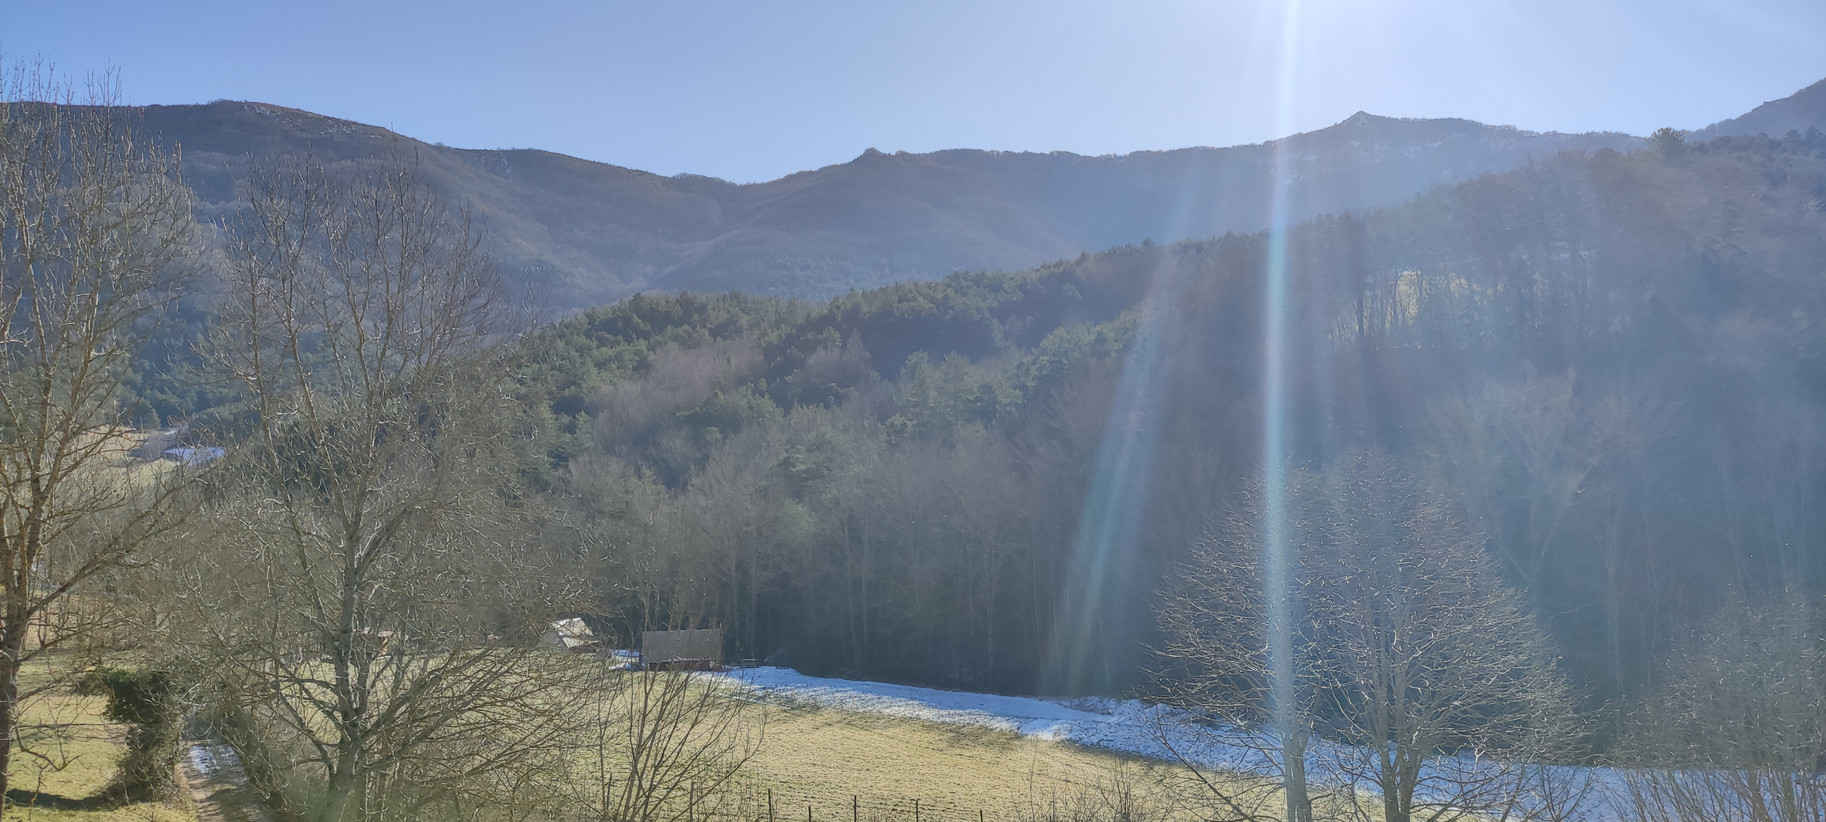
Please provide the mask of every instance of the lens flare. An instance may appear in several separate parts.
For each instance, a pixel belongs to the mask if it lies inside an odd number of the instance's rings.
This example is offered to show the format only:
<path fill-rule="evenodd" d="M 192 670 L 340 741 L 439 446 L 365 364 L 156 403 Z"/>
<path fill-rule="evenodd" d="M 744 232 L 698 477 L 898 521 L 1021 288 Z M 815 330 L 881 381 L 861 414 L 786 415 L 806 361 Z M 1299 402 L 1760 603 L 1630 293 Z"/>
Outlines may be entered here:
<path fill-rule="evenodd" d="M 1097 641 L 1105 632 L 1111 598 L 1120 595 L 1147 502 L 1156 443 L 1169 388 L 1163 351 L 1173 336 L 1183 284 L 1175 250 L 1169 246 L 1159 249 L 1138 314 L 1136 334 L 1128 351 L 1099 445 L 1090 484 L 1076 529 L 1062 610 L 1051 640 L 1048 669 L 1039 685 L 1042 693 L 1082 693 L 1091 683 L 1089 665 L 1095 660 L 1109 661 L 1113 655 Z M 1180 195 L 1162 227 L 1162 237 L 1170 241 L 1189 236 L 1199 198 L 1212 196 L 1205 177 L 1190 175 L 1180 180 Z"/>
<path fill-rule="evenodd" d="M 1264 274 L 1264 352 L 1262 481 L 1264 501 L 1261 528 L 1266 571 L 1264 578 L 1271 679 L 1271 701 L 1277 730 L 1285 739 L 1294 722 L 1293 652 L 1290 633 L 1289 572 L 1294 560 L 1287 534 L 1286 511 L 1286 455 L 1285 430 L 1287 289 L 1286 276 L 1289 168 L 1285 141 L 1275 143 L 1271 181 L 1270 224 Z M 1292 124 L 1293 82 L 1299 3 L 1291 0 L 1283 8 L 1277 106 L 1277 133 L 1290 133 Z"/>

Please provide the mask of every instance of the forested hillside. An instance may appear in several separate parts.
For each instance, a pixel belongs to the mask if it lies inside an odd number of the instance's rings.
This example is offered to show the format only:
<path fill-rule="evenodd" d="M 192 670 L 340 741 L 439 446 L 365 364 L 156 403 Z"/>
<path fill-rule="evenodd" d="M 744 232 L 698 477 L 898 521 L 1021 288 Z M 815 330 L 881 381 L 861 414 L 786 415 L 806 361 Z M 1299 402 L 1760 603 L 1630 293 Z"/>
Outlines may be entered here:
<path fill-rule="evenodd" d="M 1135 242 L 1171 243 L 1266 228 L 1277 152 L 1287 178 L 1283 203 L 1293 221 L 1395 204 L 1433 187 L 1546 160 L 1563 151 L 1632 150 L 1647 143 L 1631 135 L 1537 133 L 1455 119 L 1397 119 L 1359 113 L 1333 126 L 1263 144 L 1104 156 L 951 150 L 927 154 L 866 152 L 854 161 L 747 186 L 689 174 L 670 178 L 535 150 L 467 150 L 427 144 L 375 127 L 266 104 L 222 101 L 201 106 L 154 106 L 111 110 L 150 142 L 179 147 L 184 183 L 193 190 L 205 247 L 200 276 L 140 355 L 146 365 L 132 376 L 128 418 L 145 425 L 165 425 L 223 401 L 222 393 L 202 379 L 192 352 L 218 296 L 227 226 L 243 218 L 252 174 L 303 157 L 343 175 L 408 161 L 440 196 L 471 210 L 480 249 L 496 260 L 512 297 L 548 320 L 645 290 L 741 293 L 815 299 L 887 283 L 935 279 L 955 271 L 1011 270 Z M 1805 134 L 1826 122 L 1819 84 L 1696 132 L 1694 137 Z"/>
<path fill-rule="evenodd" d="M 1021 691 L 1106 692 L 1148 684 L 1157 604 L 1186 553 L 1257 472 L 1262 446 L 1263 287 L 1270 239 L 1258 233 L 1202 241 L 1129 246 L 1016 274 L 962 274 L 807 303 L 743 296 L 645 295 L 573 318 L 520 344 L 515 389 L 536 417 L 524 427 L 522 478 L 559 504 L 546 539 L 605 559 L 599 574 L 618 594 L 599 606 L 626 626 L 725 624 L 736 656 L 773 659 L 817 672 Z M 1826 137 L 1730 138 L 1692 145 L 1667 136 L 1648 152 L 1571 154 L 1433 192 L 1399 208 L 1303 223 L 1288 235 L 1288 442 L 1297 464 L 1315 467 L 1365 447 L 1413 459 L 1458 495 L 1455 503 L 1552 634 L 1575 683 L 1591 701 L 1643 694 L 1658 678 L 1670 644 L 1729 597 L 1761 598 L 1783 587 L 1826 591 L 1826 427 Z"/>
<path fill-rule="evenodd" d="M 1745 114 L 1716 123 L 1696 132 L 1693 136 L 1698 139 L 1709 139 L 1722 136 L 1748 136 L 1761 135 L 1779 137 L 1791 131 L 1801 134 L 1826 125 L 1826 78 L 1787 97 L 1763 103 Z"/>

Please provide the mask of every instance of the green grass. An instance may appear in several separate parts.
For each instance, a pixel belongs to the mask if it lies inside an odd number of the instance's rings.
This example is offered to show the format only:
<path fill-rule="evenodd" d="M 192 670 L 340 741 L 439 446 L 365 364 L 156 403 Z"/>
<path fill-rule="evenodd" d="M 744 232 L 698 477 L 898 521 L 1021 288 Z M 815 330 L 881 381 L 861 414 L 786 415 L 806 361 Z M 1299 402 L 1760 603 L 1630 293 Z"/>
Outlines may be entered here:
<path fill-rule="evenodd" d="M 29 701 L 21 718 L 25 728 L 22 737 L 34 754 L 16 751 L 8 775 L 19 802 L 5 810 L 4 819 L 40 822 L 87 822 L 91 820 L 139 820 L 143 822 L 189 822 L 196 817 L 179 802 L 140 802 L 119 804 L 105 795 L 119 760 L 124 753 L 125 726 L 110 722 L 103 716 L 104 696 L 81 696 L 62 688 Z M 21 675 L 22 690 L 46 681 L 51 673 L 42 660 L 28 667 Z"/>

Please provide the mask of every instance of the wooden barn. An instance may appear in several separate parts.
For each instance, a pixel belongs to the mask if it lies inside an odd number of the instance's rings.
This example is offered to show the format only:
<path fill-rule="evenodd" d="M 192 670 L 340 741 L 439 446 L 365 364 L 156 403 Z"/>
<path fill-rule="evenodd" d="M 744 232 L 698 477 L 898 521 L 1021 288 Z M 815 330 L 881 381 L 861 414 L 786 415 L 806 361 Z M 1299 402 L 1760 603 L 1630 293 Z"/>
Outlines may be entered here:
<path fill-rule="evenodd" d="M 643 666 L 650 670 L 713 670 L 723 665 L 723 641 L 724 633 L 722 628 L 646 631 L 642 632 L 641 657 Z"/>

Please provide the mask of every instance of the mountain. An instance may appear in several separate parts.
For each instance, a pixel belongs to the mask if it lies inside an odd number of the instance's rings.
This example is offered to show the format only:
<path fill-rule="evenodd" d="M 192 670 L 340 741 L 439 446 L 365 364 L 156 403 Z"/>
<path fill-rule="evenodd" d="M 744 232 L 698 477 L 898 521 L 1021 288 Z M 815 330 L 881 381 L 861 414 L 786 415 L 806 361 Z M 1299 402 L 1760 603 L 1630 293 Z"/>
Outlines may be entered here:
<path fill-rule="evenodd" d="M 330 164 L 366 164 L 391 156 L 416 157 L 431 184 L 474 209 L 486 228 L 488 251 L 546 307 L 563 311 L 599 304 L 642 290 L 738 291 L 815 298 L 895 281 L 933 279 L 960 269 L 1016 269 L 1134 241 L 1168 242 L 1265 228 L 1279 151 L 1288 177 L 1286 193 L 1290 219 L 1393 204 L 1437 185 L 1516 167 L 1565 151 L 1634 148 L 1641 140 L 1627 135 L 1538 133 L 1456 119 L 1398 119 L 1359 113 L 1330 127 L 1265 143 L 1227 148 L 1191 148 L 1111 156 L 959 150 L 919 154 L 866 151 L 852 161 L 752 185 L 693 175 L 669 177 L 537 150 L 468 150 L 428 144 L 376 127 L 262 103 L 221 101 L 205 105 L 153 106 L 135 110 L 148 132 L 182 148 L 185 177 L 200 195 L 202 217 L 215 218 L 230 211 L 252 157 L 304 152 Z"/>
<path fill-rule="evenodd" d="M 1803 134 L 1814 128 L 1826 130 L 1826 78 L 1784 98 L 1766 102 L 1740 116 L 1715 123 L 1694 133 L 1690 139 L 1703 140 L 1727 136 L 1750 136 L 1761 134 L 1779 138 L 1791 130 Z"/>

